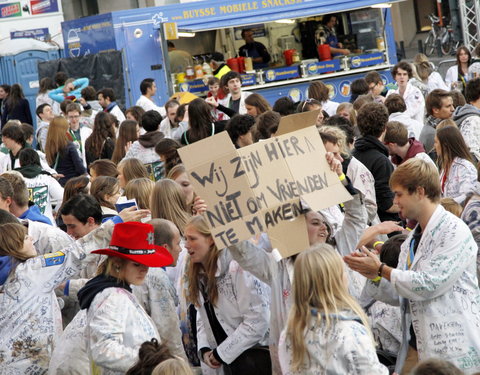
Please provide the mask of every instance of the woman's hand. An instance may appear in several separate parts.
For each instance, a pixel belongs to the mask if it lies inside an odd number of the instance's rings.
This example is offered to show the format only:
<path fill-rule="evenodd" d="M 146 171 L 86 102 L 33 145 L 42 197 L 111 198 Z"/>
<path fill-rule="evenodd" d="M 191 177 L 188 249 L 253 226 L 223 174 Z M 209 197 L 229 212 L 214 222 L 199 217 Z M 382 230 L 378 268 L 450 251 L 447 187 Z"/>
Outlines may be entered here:
<path fill-rule="evenodd" d="M 125 153 L 127 153 L 132 145 L 132 142 L 130 141 L 126 143 L 125 148 Z"/>
<path fill-rule="evenodd" d="M 200 215 L 204 213 L 207 209 L 207 205 L 205 201 L 198 196 L 197 195 L 194 199 L 193 204 L 192 211 L 194 215 Z"/>
<path fill-rule="evenodd" d="M 326 158 L 327 162 L 329 165 L 330 169 L 334 172 L 339 176 L 341 176 L 343 173 L 342 169 L 342 165 L 340 161 L 339 160 L 335 158 L 334 154 L 331 152 L 327 152 L 326 154 Z"/>
<path fill-rule="evenodd" d="M 209 97 L 205 99 L 205 102 L 209 104 L 211 106 L 215 108 L 216 108 L 218 107 L 218 103 L 214 97 L 212 96 L 213 97 Z"/>

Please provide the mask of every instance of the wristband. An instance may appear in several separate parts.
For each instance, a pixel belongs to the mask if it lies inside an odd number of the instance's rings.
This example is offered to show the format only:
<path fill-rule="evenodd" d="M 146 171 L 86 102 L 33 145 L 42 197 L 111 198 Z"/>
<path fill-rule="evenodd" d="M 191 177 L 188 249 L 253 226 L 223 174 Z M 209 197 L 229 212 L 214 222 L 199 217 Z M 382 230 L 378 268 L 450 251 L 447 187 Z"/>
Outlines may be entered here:
<path fill-rule="evenodd" d="M 381 276 L 377 276 L 376 278 L 372 279 L 371 280 L 371 281 L 376 283 L 380 281 L 382 278 Z"/>
<path fill-rule="evenodd" d="M 408 227 L 404 228 L 408 231 L 412 231 L 413 229 Z"/>
<path fill-rule="evenodd" d="M 346 177 L 344 173 L 343 173 L 339 176 L 339 180 L 342 181 L 346 179 Z"/>
<path fill-rule="evenodd" d="M 381 263 L 380 267 L 379 267 L 377 275 L 381 277 L 382 276 L 382 272 L 385 265 L 385 263 Z"/>
<path fill-rule="evenodd" d="M 382 244 L 383 246 L 384 242 L 382 241 L 377 241 L 375 242 L 374 242 L 373 246 L 374 250 L 378 244 Z"/>

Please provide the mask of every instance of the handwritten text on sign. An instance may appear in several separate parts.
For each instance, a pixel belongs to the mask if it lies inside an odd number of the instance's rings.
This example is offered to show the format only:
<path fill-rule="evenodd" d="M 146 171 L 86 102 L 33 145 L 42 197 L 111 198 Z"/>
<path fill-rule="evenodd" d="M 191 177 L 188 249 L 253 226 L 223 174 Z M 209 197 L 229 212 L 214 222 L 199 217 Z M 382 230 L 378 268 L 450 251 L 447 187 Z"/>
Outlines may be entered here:
<path fill-rule="evenodd" d="M 286 134 L 236 150 L 225 132 L 179 150 L 197 194 L 206 200 L 208 207 L 205 216 L 211 228 L 216 244 L 221 248 L 249 238 L 258 233 L 267 232 L 274 247 L 279 249 L 282 256 L 304 250 L 308 245 L 306 226 L 300 199 L 304 200 L 313 210 L 319 210 L 350 199 L 349 195 L 343 187 L 335 174 L 331 172 L 325 159 L 325 148 L 315 127 L 310 127 Z M 294 234 L 287 231 L 293 228 L 299 228 Z"/>

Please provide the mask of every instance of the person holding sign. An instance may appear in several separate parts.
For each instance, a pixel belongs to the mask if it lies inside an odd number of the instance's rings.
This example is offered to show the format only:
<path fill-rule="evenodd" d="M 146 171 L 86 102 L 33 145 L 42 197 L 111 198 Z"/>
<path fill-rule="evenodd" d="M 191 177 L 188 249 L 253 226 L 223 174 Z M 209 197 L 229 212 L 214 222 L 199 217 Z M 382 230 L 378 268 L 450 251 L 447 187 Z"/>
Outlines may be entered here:
<path fill-rule="evenodd" d="M 289 314 L 287 325 L 281 336 L 279 346 L 279 356 L 283 374 L 289 375 L 311 373 L 387 375 L 389 370 L 380 363 L 375 350 L 375 342 L 368 323 L 368 319 L 361 307 L 348 292 L 348 284 L 342 257 L 328 244 L 319 244 L 298 255 L 294 267 L 293 304 Z"/>
<path fill-rule="evenodd" d="M 371 280 L 367 282 L 365 292 L 371 297 L 392 305 L 400 306 L 402 317 L 402 328 L 403 336 L 395 371 L 402 374 L 408 374 L 418 361 L 433 357 L 440 357 L 451 362 L 468 374 L 480 371 L 480 337 L 477 332 L 480 325 L 480 316 L 477 308 L 480 295 L 476 274 L 476 261 L 478 249 L 473 237 L 467 225 L 440 205 L 441 189 L 438 171 L 432 163 L 414 158 L 399 166 L 393 173 L 390 179 L 390 185 L 395 194 L 395 202 L 400 209 L 401 216 L 419 222 L 402 245 L 397 268 L 390 267 L 381 262 L 378 257 L 364 247 L 360 251 L 344 257 L 345 261 L 351 269 Z"/>
<path fill-rule="evenodd" d="M 185 230 L 186 247 L 190 256 L 187 273 L 188 285 L 187 298 L 197 309 L 197 338 L 203 369 L 217 369 L 216 373 L 223 374 L 226 366 L 233 375 L 248 374 L 271 375 L 271 364 L 268 350 L 264 348 L 252 348 L 253 346 L 266 345 L 268 341 L 269 302 L 267 286 L 252 275 L 238 266 L 227 249 L 218 249 L 204 218 L 199 215 L 191 219 Z"/>
<path fill-rule="evenodd" d="M 241 267 L 250 272 L 271 287 L 270 348 L 274 373 L 281 373 L 278 357 L 277 348 L 281 332 L 285 326 L 288 312 L 292 302 L 291 297 L 291 286 L 296 255 L 291 256 L 278 261 L 271 252 L 266 251 L 250 241 L 243 241 L 229 247 L 231 254 Z M 354 194 L 353 199 L 344 203 L 345 209 L 345 217 L 341 228 L 332 236 L 331 226 L 321 213 L 310 210 L 305 215 L 307 224 L 308 236 L 310 246 L 322 243 L 333 243 L 340 254 L 345 255 L 349 254 L 357 242 L 367 223 L 367 214 L 359 194 Z M 348 179 L 343 173 L 340 161 L 331 153 L 327 153 L 326 158 L 331 170 L 335 172 L 349 192 L 355 192 Z M 349 280 L 349 289 L 358 299 L 363 288 L 365 279 L 355 277 L 354 273 L 347 273 Z"/>

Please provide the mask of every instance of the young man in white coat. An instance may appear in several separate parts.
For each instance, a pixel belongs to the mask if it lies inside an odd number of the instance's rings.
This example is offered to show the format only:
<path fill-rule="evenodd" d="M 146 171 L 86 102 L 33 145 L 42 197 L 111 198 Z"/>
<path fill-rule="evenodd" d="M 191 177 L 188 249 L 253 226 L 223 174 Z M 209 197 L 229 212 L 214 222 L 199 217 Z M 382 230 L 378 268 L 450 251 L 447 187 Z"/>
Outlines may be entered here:
<path fill-rule="evenodd" d="M 239 114 L 247 114 L 247 110 L 245 104 L 245 100 L 251 93 L 242 91 L 242 82 L 241 77 L 239 73 L 234 71 L 227 72 L 223 78 L 225 81 L 229 90 L 229 94 L 223 99 L 218 103 L 233 110 Z"/>
<path fill-rule="evenodd" d="M 387 97 L 394 93 L 402 96 L 406 104 L 407 110 L 404 112 L 407 114 L 413 119 L 421 123 L 424 123 L 425 101 L 421 91 L 409 82 L 413 75 L 413 72 L 410 64 L 404 61 L 401 61 L 396 64 L 392 70 L 392 75 L 396 82 L 398 87 L 396 90 L 388 90 Z"/>
<path fill-rule="evenodd" d="M 80 126 L 81 109 L 80 105 L 76 103 L 70 103 L 66 108 L 67 118 L 69 125 L 69 129 L 68 131 L 77 149 L 85 167 L 87 167 L 86 160 L 85 149 L 85 145 L 86 139 L 92 134 L 92 129 L 85 126 Z"/>
<path fill-rule="evenodd" d="M 457 217 L 447 211 L 439 204 L 441 193 L 438 172 L 433 164 L 419 159 L 413 158 L 399 166 L 390 178 L 390 185 L 395 194 L 395 202 L 398 206 L 402 217 L 415 220 L 419 223 L 403 243 L 397 268 L 394 269 L 380 262 L 377 256 L 365 248 L 344 258 L 349 267 L 371 280 L 367 282 L 365 292 L 374 298 L 392 305 L 399 305 L 401 310 L 403 337 L 397 361 L 395 372 L 407 375 L 418 361 L 433 357 L 440 357 L 453 363 L 468 375 L 480 371 L 480 336 L 478 332 L 480 325 L 480 315 L 477 307 L 480 299 L 476 270 L 477 246 L 467 225 Z"/>

